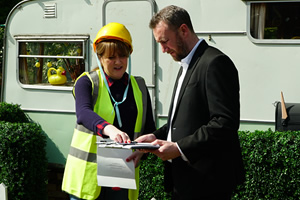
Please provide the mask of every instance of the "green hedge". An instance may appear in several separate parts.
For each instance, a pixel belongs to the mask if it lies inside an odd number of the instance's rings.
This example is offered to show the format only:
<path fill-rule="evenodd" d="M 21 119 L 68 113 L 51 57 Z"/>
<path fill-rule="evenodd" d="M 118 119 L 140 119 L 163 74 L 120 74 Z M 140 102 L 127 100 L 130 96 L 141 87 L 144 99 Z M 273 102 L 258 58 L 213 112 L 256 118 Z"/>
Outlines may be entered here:
<path fill-rule="evenodd" d="M 139 200 L 149 200 L 153 198 L 153 197 L 158 200 L 166 199 L 170 199 L 170 194 L 164 192 L 163 182 L 164 180 L 163 170 L 164 166 L 162 160 L 157 157 L 153 154 L 149 154 L 149 155 L 146 160 L 142 161 L 140 168 L 140 183 Z"/>
<path fill-rule="evenodd" d="M 24 123 L 28 123 L 29 121 L 29 119 L 27 115 L 20 109 L 20 105 L 16 104 L 10 104 L 5 102 L 1 102 L 0 105 L 0 121 L 9 122 L 16 123 L 14 122 Z"/>
<path fill-rule="evenodd" d="M 257 131 L 253 132 L 245 131 L 240 131 L 239 134 L 242 153 L 244 163 L 246 172 L 246 180 L 244 184 L 239 186 L 232 196 L 232 199 L 237 200 L 246 200 L 253 199 L 258 200 L 262 199 L 291 200 L 300 199 L 300 153 L 299 149 L 300 145 L 300 131 L 288 132 L 274 132 L 269 130 L 267 131 Z M 140 191 L 140 195 L 139 199 L 150 199 L 153 197 L 156 199 L 170 199 L 170 196 L 164 192 L 163 183 L 163 165 L 161 160 L 150 153 L 150 156 L 141 164 Z"/>
<path fill-rule="evenodd" d="M 24 200 L 22 199 L 38 200 L 47 199 L 47 163 L 45 145 L 46 147 L 46 138 L 42 131 L 41 126 L 30 121 L 22 111 L 18 105 L 7 104 L 5 103 L 0 103 L 0 129 L 0 183 L 4 183 L 7 187 L 9 200 Z M 14 122 L 8 122 L 4 120 L 10 120 Z"/>
<path fill-rule="evenodd" d="M 270 130 L 266 131 L 244 132 L 239 133 L 242 150 L 242 154 L 246 171 L 246 183 L 238 188 L 233 199 L 278 199 L 291 200 L 300 199 L 300 153 L 299 149 L 300 145 L 300 131 L 288 132 L 274 132 Z"/>

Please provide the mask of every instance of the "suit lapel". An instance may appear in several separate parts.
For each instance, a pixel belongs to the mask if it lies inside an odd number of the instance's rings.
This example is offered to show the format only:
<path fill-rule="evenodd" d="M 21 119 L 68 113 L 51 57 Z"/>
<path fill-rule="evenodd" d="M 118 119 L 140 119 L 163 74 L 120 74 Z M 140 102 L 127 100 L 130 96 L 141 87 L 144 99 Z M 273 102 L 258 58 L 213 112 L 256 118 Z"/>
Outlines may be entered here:
<path fill-rule="evenodd" d="M 172 98 L 171 99 L 171 103 L 169 109 L 168 120 L 170 123 L 170 120 L 172 113 L 175 95 L 178 84 L 178 82 L 183 70 L 181 66 L 180 69 L 178 72 L 177 76 L 173 90 Z"/>
<path fill-rule="evenodd" d="M 178 106 L 180 102 L 186 87 L 195 68 L 195 67 L 201 58 L 201 57 L 204 52 L 208 47 L 208 45 L 203 39 L 199 45 L 196 50 L 193 56 L 188 68 L 184 79 L 182 85 L 181 89 L 179 93 L 178 99 L 174 115 L 174 117 L 177 112 L 177 106 Z M 174 93 L 175 93 L 173 90 L 172 105 L 173 103 L 174 97 Z M 179 76 L 177 78 L 176 85 L 178 81 Z M 182 72 L 182 67 L 181 70 Z"/>

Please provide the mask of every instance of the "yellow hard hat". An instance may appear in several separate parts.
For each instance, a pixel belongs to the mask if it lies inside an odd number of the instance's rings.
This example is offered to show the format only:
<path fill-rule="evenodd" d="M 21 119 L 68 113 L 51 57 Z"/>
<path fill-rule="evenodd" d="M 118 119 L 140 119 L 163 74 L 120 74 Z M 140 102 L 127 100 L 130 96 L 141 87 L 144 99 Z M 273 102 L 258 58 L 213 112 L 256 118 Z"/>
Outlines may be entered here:
<path fill-rule="evenodd" d="M 130 53 L 132 53 L 133 49 L 132 44 L 132 39 L 130 34 L 126 27 L 122 24 L 114 22 L 112 22 L 102 27 L 97 34 L 96 38 L 94 39 L 93 46 L 95 53 L 96 51 L 96 44 L 100 42 L 109 39 L 113 39 L 121 41 L 129 45 L 130 49 Z"/>

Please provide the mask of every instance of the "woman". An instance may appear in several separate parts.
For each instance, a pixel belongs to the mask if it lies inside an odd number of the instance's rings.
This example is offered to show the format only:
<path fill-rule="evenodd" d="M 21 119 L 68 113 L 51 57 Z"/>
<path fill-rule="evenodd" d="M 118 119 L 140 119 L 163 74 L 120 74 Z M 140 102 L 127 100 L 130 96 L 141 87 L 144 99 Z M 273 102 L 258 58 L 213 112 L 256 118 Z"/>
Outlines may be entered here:
<path fill-rule="evenodd" d="M 76 102 L 76 108 L 77 124 L 74 132 L 69 155 L 68 156 L 63 179 L 62 190 L 70 194 L 70 199 L 116 199 L 120 200 L 124 199 L 135 200 L 138 198 L 138 190 L 102 187 L 97 186 L 97 164 L 96 159 L 97 147 L 96 145 L 97 137 L 108 138 L 117 142 L 125 142 L 129 143 L 143 133 L 148 133 L 154 131 L 155 127 L 150 99 L 144 80 L 130 75 L 130 55 L 133 51 L 131 38 L 130 34 L 124 25 L 117 23 L 110 23 L 100 29 L 93 43 L 93 45 L 99 67 L 89 73 L 84 73 L 76 80 L 73 92 Z M 136 150 L 133 154 L 133 159 L 136 169 L 136 173 L 138 176 L 138 164 L 143 154 Z M 129 57 L 129 68 L 128 73 L 126 73 L 128 62 Z"/>

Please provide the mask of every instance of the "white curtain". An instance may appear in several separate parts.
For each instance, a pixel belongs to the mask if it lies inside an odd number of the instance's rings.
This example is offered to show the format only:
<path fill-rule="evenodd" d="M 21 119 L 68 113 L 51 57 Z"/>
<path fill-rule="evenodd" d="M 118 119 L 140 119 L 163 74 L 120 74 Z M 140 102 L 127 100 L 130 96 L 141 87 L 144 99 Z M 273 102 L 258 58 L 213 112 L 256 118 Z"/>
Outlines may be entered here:
<path fill-rule="evenodd" d="M 257 39 L 263 39 L 264 37 L 265 22 L 266 12 L 266 4 L 264 3 L 254 3 L 256 4 L 251 4 L 251 29 L 253 32 L 253 37 Z"/>

